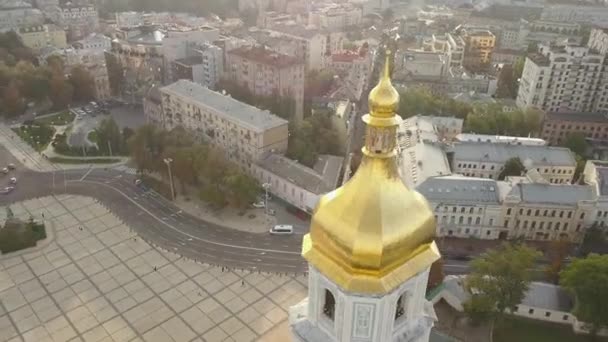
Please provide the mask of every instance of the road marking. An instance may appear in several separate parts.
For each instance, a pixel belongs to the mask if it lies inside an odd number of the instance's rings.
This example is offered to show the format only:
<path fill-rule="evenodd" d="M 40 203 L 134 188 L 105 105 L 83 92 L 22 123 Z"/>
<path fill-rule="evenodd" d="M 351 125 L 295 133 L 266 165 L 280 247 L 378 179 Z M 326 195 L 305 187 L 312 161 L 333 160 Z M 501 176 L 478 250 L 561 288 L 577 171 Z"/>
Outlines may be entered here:
<path fill-rule="evenodd" d="M 236 245 L 226 244 L 219 242 L 212 241 L 195 236 L 188 233 L 180 230 L 168 223 L 162 220 L 147 209 L 129 197 L 122 191 L 114 187 L 100 182 L 92 181 L 82 181 L 85 183 L 90 183 L 108 187 L 112 189 L 120 194 L 126 199 L 130 201 L 159 222 L 160 223 L 165 225 L 171 229 L 177 232 L 202 242 L 223 247 L 264 252 L 278 253 L 294 255 L 300 255 L 300 252 L 295 252 L 279 250 L 257 248 L 253 247 L 242 246 Z M 210 234 L 208 235 L 215 236 L 214 234 Z"/>
<path fill-rule="evenodd" d="M 88 171 L 80 178 L 80 181 L 83 181 L 93 170 L 93 169 L 91 166 Z"/>

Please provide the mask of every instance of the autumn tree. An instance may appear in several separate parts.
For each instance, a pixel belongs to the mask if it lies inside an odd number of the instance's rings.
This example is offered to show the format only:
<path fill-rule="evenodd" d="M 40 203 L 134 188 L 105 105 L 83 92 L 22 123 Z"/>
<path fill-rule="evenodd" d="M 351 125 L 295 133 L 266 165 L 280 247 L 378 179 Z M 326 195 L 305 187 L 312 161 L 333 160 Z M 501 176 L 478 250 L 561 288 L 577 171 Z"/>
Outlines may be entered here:
<path fill-rule="evenodd" d="M 75 101 L 84 102 L 94 99 L 95 93 L 95 82 L 93 77 L 89 71 L 85 67 L 81 65 L 77 65 L 71 69 L 71 73 L 69 79 L 73 87 L 74 91 L 73 96 Z"/>
<path fill-rule="evenodd" d="M 5 115 L 12 116 L 18 115 L 24 112 L 25 107 L 25 103 L 18 86 L 15 82 L 11 82 L 2 92 L 2 105 L 3 109 L 2 111 Z"/>
<path fill-rule="evenodd" d="M 566 138 L 561 145 L 561 146 L 569 148 L 573 152 L 580 156 L 584 156 L 587 155 L 587 151 L 590 146 L 586 139 L 585 135 L 581 133 L 570 133 Z"/>
<path fill-rule="evenodd" d="M 608 311 L 605 306 L 608 301 L 608 255 L 590 254 L 587 258 L 581 259 L 574 259 L 560 274 L 560 284 L 574 293 L 575 297 L 575 302 L 574 313 L 578 320 L 590 324 L 592 334 L 596 334 L 600 329 L 608 327 Z"/>
<path fill-rule="evenodd" d="M 524 245 L 505 244 L 497 249 L 491 250 L 470 262 L 471 272 L 467 277 L 465 286 L 470 295 L 470 299 L 465 304 L 465 311 L 473 318 L 477 319 L 484 316 L 489 318 L 495 315 L 500 316 L 506 311 L 513 312 L 523 299 L 529 287 L 532 277 L 533 266 L 541 253 Z"/>
<path fill-rule="evenodd" d="M 546 269 L 546 274 L 549 281 L 556 284 L 559 282 L 559 275 L 564 265 L 565 259 L 571 252 L 571 246 L 569 242 L 564 239 L 559 240 L 555 240 L 551 242 L 550 247 L 547 253 L 549 260 L 549 264 Z"/>
<path fill-rule="evenodd" d="M 427 290 L 435 287 L 440 285 L 443 281 L 445 276 L 444 271 L 444 262 L 443 258 L 439 259 L 432 264 L 430 269 L 428 282 L 427 285 Z"/>
<path fill-rule="evenodd" d="M 63 74 L 53 72 L 49 82 L 50 88 L 49 98 L 52 102 L 55 109 L 62 109 L 66 108 L 72 101 L 74 90 L 72 85 L 68 81 Z"/>

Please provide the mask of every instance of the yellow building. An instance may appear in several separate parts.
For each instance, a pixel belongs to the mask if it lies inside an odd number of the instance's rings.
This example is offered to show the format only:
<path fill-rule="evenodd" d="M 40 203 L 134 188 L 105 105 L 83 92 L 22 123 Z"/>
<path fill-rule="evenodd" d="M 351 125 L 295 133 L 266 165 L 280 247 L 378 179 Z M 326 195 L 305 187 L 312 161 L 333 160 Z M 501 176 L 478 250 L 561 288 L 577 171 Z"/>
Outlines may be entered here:
<path fill-rule="evenodd" d="M 399 94 L 392 85 L 389 75 L 389 52 L 387 54 L 383 75 L 369 96 L 369 112 L 363 119 L 367 125 L 363 161 L 355 174 L 344 186 L 322 196 L 313 214 L 309 235 L 304 236 L 302 254 L 309 264 L 309 297 L 290 309 L 290 324 L 294 341 L 401 341 L 407 336 L 407 341 L 428 342 L 435 315 L 432 306 L 424 297 L 431 264 L 441 257 L 434 241 L 436 225 L 433 213 L 423 196 L 405 186 L 399 174 L 397 156 L 397 129 L 402 120 L 396 113 L 399 102 Z"/>
<path fill-rule="evenodd" d="M 465 42 L 465 49 L 463 65 L 468 69 L 475 71 L 485 69 L 490 65 L 492 58 L 492 54 L 496 44 L 496 36 L 487 30 L 477 30 L 465 29 L 463 32 L 463 38 Z"/>
<path fill-rule="evenodd" d="M 66 34 L 64 30 L 57 26 L 52 24 L 45 24 L 47 25 L 42 25 L 19 28 L 18 34 L 22 42 L 25 46 L 34 50 L 39 50 L 44 48 L 51 47 L 60 49 L 68 46 L 66 38 Z"/>

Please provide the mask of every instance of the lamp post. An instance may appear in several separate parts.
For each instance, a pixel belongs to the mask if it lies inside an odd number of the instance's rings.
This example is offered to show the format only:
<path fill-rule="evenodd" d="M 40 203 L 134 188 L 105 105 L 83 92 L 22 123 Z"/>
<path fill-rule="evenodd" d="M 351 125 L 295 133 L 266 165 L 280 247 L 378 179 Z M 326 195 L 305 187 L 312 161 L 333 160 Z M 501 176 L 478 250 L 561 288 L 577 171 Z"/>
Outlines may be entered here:
<path fill-rule="evenodd" d="M 267 216 L 268 212 L 268 192 L 271 185 L 270 183 L 263 183 L 262 186 L 264 188 L 265 192 L 264 203 L 265 213 Z"/>
<path fill-rule="evenodd" d="M 175 198 L 175 195 L 173 183 L 172 172 L 171 168 L 171 164 L 173 161 L 173 159 L 171 158 L 166 158 L 165 157 L 164 162 L 167 166 L 170 180 L 170 186 L 172 199 L 174 202 Z"/>

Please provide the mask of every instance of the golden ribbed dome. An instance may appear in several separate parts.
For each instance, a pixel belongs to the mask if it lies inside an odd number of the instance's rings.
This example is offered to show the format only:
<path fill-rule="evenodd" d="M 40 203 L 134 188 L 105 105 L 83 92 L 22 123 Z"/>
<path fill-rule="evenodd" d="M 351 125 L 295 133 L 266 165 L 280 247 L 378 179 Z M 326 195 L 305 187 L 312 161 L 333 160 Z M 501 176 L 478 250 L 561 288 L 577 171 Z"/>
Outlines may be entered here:
<path fill-rule="evenodd" d="M 376 107 L 372 108 L 372 99 L 370 94 L 370 110 L 382 109 L 382 116 L 378 117 L 379 112 L 374 112 L 363 119 L 367 124 L 366 141 L 363 160 L 356 173 L 344 186 L 322 196 L 313 215 L 309 234 L 304 237 L 302 254 L 312 266 L 345 290 L 357 293 L 376 294 L 388 293 L 418 273 L 425 270 L 440 257 L 434 239 L 436 226 L 433 213 L 423 196 L 407 188 L 399 176 L 396 155 L 396 129 L 401 119 L 394 114 L 399 96 L 384 97 L 381 101 L 374 97 Z M 382 95 L 396 93 L 386 73 L 376 87 Z M 392 90 L 383 89 L 387 83 Z M 393 108 L 389 116 L 386 111 Z"/>
<path fill-rule="evenodd" d="M 399 94 L 395 88 L 392 85 L 390 78 L 390 71 L 389 60 L 391 55 L 390 51 L 386 51 L 386 61 L 379 82 L 371 91 L 368 98 L 368 103 L 370 114 L 377 117 L 393 117 L 397 110 L 399 105 Z"/>

